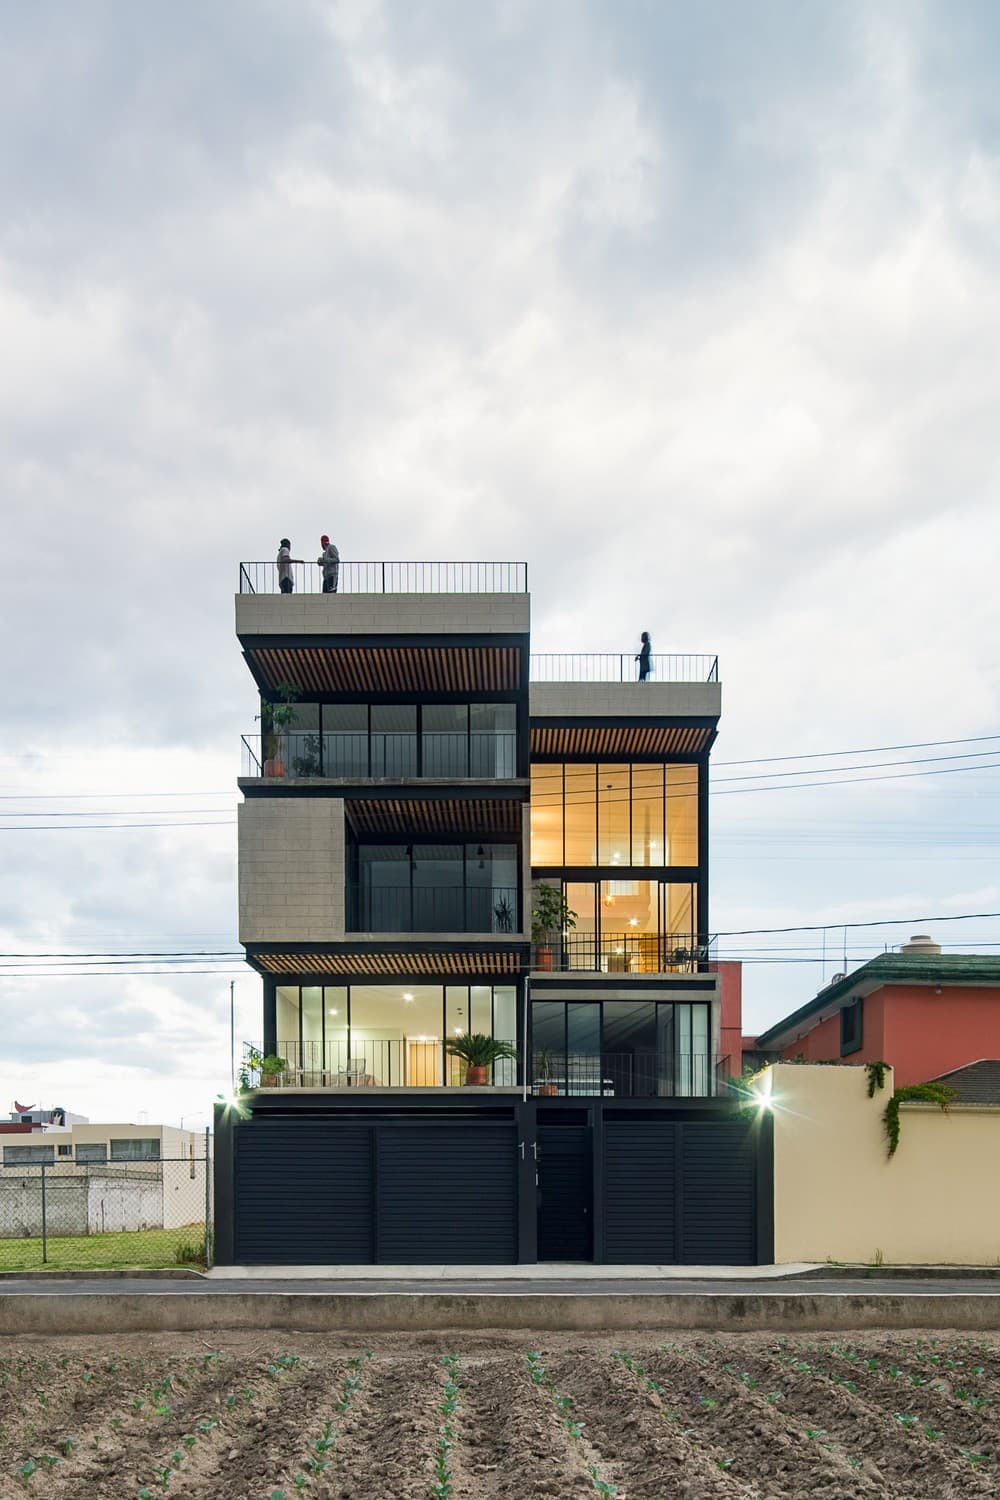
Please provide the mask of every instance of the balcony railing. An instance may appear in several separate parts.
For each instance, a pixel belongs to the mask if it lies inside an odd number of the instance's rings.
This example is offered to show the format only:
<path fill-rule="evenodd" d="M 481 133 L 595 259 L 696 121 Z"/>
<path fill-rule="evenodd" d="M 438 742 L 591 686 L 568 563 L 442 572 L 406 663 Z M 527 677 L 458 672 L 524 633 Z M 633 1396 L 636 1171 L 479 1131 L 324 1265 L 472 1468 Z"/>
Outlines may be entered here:
<path fill-rule="evenodd" d="M 348 930 L 356 932 L 405 933 L 507 933 L 519 931 L 519 891 L 513 886 L 456 887 L 404 886 L 362 886 L 352 883 L 348 888 Z"/>
<path fill-rule="evenodd" d="M 536 1052 L 532 1059 L 532 1091 L 536 1094 L 552 1094 L 569 1097 L 590 1096 L 625 1097 L 711 1097 L 721 1092 L 722 1078 L 719 1058 L 707 1053 L 675 1054 L 641 1051 L 557 1054 Z"/>
<path fill-rule="evenodd" d="M 402 1037 L 376 1040 L 278 1041 L 276 1051 L 286 1064 L 278 1074 L 266 1075 L 265 1086 L 293 1089 L 299 1088 L 460 1087 L 465 1083 L 466 1063 L 447 1054 L 441 1038 Z M 531 1059 L 529 1083 L 534 1094 L 556 1094 L 561 1097 L 715 1097 L 725 1085 L 725 1063 L 708 1052 L 684 1053 L 624 1050 L 612 1052 L 562 1054 L 535 1051 Z M 493 1065 L 487 1080 L 495 1086 L 515 1087 L 519 1081 L 516 1061 L 507 1058 Z M 256 1044 L 245 1044 L 244 1069 L 251 1087 L 261 1085 L 261 1072 L 249 1064 L 253 1053 L 262 1051 Z"/>
<path fill-rule="evenodd" d="M 631 974 L 643 974 L 672 972 L 693 973 L 705 968 L 714 950 L 714 940 L 698 945 L 690 934 L 636 934 L 625 932 L 600 935 L 569 933 L 549 944 L 536 945 L 532 963 L 536 970 L 580 971 Z"/>
<path fill-rule="evenodd" d="M 242 736 L 241 774 L 246 777 L 279 776 L 287 779 L 311 777 L 328 778 L 398 778 L 509 779 L 516 775 L 516 734 L 492 731 L 403 733 L 327 732 L 291 730 L 264 736 L 259 734 Z"/>
<path fill-rule="evenodd" d="M 374 1040 L 278 1041 L 276 1054 L 287 1063 L 282 1071 L 270 1077 L 269 1087 L 295 1088 L 459 1087 L 465 1084 L 466 1063 L 447 1054 L 442 1039 L 417 1036 Z M 496 1062 L 488 1074 L 488 1081 L 497 1086 L 515 1086 L 518 1081 L 516 1060 L 506 1059 Z M 257 1044 L 244 1044 L 244 1069 L 252 1086 L 261 1084 L 260 1070 L 250 1065 L 250 1058 L 262 1050 Z"/>
<path fill-rule="evenodd" d="M 638 663 L 632 653 L 585 653 L 581 654 L 532 654 L 530 658 L 530 681 L 540 683 L 614 683 L 636 681 L 638 677 Z M 651 680 L 662 682 L 717 682 L 719 678 L 718 656 L 709 654 L 654 654 L 651 659 Z"/>
<path fill-rule="evenodd" d="M 349 561 L 340 563 L 337 592 L 355 594 L 521 594 L 527 593 L 527 564 L 522 562 L 486 561 Z M 239 563 L 239 590 L 240 594 L 276 594 L 281 592 L 276 562 L 250 561 Z M 294 593 L 320 593 L 324 590 L 322 569 L 315 561 L 290 564 Z"/>

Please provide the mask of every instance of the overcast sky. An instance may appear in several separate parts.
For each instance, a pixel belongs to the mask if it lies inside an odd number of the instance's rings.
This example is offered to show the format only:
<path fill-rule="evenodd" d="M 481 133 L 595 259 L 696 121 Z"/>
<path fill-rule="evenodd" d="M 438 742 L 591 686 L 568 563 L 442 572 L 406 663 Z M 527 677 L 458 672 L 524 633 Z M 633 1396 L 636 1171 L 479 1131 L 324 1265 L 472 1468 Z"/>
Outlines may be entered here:
<path fill-rule="evenodd" d="M 1000 196 L 997 15 L 988 3 L 663 3 L 639 0 L 343 0 L 0 1 L 0 450 L 7 521 L 0 600 L 8 666 L 8 729 L 0 755 L 0 937 L 8 954 L 235 949 L 235 788 L 240 733 L 254 731 L 252 686 L 232 633 L 238 560 L 272 557 L 282 534 L 307 558 L 328 530 L 346 558 L 526 558 L 536 650 L 634 650 L 644 628 L 658 651 L 719 652 L 725 696 L 713 804 L 712 927 L 721 931 L 895 918 L 903 925 L 847 934 L 848 966 L 908 936 L 910 917 L 1000 910 L 997 785 L 987 741 L 840 759 L 896 779 L 771 791 L 721 778 L 782 769 L 720 763 L 999 734 L 996 605 Z M 228 1076 L 229 977 L 236 978 L 240 1038 L 259 1035 L 259 982 L 248 972 L 25 975 L 0 959 L 0 1095 L 108 1117 L 199 1121 Z M 813 934 L 725 938 L 722 953 L 746 956 L 746 1030 L 762 1030 L 843 967 L 843 934 Z M 1000 952 L 1000 920 L 929 924 L 950 945 Z M 876 771 L 872 763 L 952 753 L 970 758 Z M 831 778 L 820 760 L 789 763 L 804 783 Z"/>

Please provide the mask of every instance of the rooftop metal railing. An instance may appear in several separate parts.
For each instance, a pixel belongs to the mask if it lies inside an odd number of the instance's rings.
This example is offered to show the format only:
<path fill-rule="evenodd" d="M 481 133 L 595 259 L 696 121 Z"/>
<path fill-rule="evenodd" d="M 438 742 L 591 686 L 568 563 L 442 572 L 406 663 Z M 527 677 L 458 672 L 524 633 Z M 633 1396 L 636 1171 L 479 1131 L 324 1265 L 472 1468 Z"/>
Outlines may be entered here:
<path fill-rule="evenodd" d="M 576 683 L 581 682 L 614 683 L 638 680 L 638 661 L 635 655 L 628 653 L 581 653 L 559 654 L 531 654 L 530 661 L 530 681 L 540 683 Z M 651 658 L 651 679 L 660 682 L 717 682 L 719 678 L 718 656 L 709 654 L 654 654 Z"/>
<path fill-rule="evenodd" d="M 522 594 L 527 592 L 527 564 L 522 562 L 492 561 L 348 561 L 340 563 L 335 588 L 325 587 L 323 570 L 317 562 L 311 560 L 289 564 L 290 589 L 281 589 L 276 561 L 249 561 L 240 563 L 238 591 L 242 594 L 313 593 L 334 592 L 357 594 Z"/>

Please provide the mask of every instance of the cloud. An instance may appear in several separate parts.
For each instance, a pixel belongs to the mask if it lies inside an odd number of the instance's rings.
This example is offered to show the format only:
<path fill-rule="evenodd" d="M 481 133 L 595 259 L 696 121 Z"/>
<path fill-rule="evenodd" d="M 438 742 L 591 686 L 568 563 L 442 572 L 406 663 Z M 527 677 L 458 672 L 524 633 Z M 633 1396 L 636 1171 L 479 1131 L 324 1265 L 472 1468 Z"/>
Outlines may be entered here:
<path fill-rule="evenodd" d="M 998 30 L 990 8 L 971 3 L 945 22 L 930 6 L 847 4 L 822 15 L 774 1 L 753 7 L 495 3 L 178 3 L 151 14 L 111 0 L 69 13 L 24 6 L 9 18 L 0 70 L 0 322 L 4 328 L 0 444 L 12 514 L 0 598 L 14 712 L 0 767 L 7 794 L 232 789 L 240 733 L 253 731 L 253 688 L 232 636 L 232 597 L 240 557 L 270 557 L 283 533 L 304 557 L 328 529 L 346 558 L 497 556 L 529 560 L 537 650 L 629 650 L 644 627 L 660 650 L 719 650 L 726 690 L 720 758 L 987 733 L 998 708 L 991 559 L 1000 540 L 995 504 L 1000 181 L 993 102 Z M 2 886 L 8 944 L 72 945 L 81 932 L 232 932 L 231 835 L 205 831 L 9 835 Z M 800 916 L 913 888 L 939 902 L 969 884 L 958 867 L 928 861 L 916 886 L 906 865 L 818 863 L 805 882 L 749 851 L 738 871 L 715 866 L 713 924 L 725 928 L 745 908 Z M 718 835 L 869 817 L 982 819 L 994 795 L 985 772 L 957 802 L 959 777 L 784 799 L 716 799 Z M 771 973 L 746 985 L 762 1009 L 795 1000 L 797 979 Z M 62 1011 L 40 991 L 30 1001 L 57 1049 Z M 100 1037 L 107 987 L 76 981 Z M 179 1077 L 190 1041 L 167 1032 L 158 1045 Z M 228 1001 L 216 983 L 188 980 L 218 1021 Z M 31 1058 L 31 1030 L 17 1017 L 18 1057 Z M 5 1017 L 23 1002 L 11 986 L 0 992 Z"/>

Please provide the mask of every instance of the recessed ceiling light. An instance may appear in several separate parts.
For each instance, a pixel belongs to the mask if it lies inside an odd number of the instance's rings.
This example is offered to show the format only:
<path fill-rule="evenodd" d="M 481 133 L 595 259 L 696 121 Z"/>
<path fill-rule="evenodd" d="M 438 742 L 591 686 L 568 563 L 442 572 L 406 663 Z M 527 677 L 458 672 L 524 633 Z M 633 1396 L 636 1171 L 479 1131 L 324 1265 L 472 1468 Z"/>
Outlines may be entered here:
<path fill-rule="evenodd" d="M 337 1009 L 330 1009 L 329 1014 L 335 1016 L 339 1013 L 338 1012 Z"/>
<path fill-rule="evenodd" d="M 404 1001 L 411 1002 L 414 998 L 413 994 L 408 992 L 404 992 L 403 997 Z"/>

